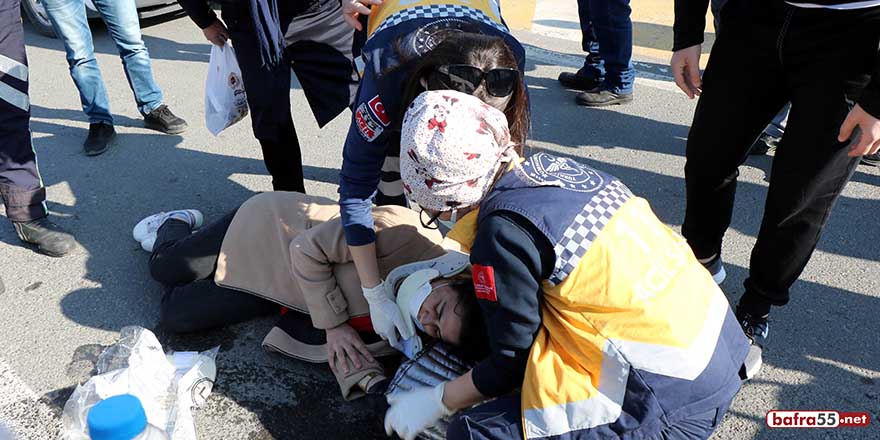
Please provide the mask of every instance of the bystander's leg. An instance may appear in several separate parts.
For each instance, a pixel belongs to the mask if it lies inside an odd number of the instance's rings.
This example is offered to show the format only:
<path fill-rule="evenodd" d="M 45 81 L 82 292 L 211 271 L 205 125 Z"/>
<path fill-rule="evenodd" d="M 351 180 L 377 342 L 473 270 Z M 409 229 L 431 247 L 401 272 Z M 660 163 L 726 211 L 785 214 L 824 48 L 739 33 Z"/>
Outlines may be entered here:
<path fill-rule="evenodd" d="M 28 93 L 28 78 L 29 72 L 24 41 L 18 0 L 0 4 L 0 141 L 0 195 L 5 206 L 7 217 L 11 220 L 20 239 L 26 243 L 36 246 L 38 251 L 51 256 L 59 257 L 71 251 L 75 246 L 74 237 L 49 220 L 46 205 L 46 192 L 37 165 L 36 154 L 33 148 L 29 129 L 30 115 L 30 103 Z"/>

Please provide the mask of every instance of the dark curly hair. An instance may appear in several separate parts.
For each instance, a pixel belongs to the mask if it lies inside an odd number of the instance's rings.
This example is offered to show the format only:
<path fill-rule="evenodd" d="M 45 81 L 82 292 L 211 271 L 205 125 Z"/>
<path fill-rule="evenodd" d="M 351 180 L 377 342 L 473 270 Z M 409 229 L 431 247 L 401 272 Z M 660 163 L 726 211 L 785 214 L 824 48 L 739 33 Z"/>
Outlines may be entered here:
<path fill-rule="evenodd" d="M 489 342 L 487 328 L 474 289 L 472 278 L 468 271 L 451 278 L 449 285 L 457 294 L 457 302 L 453 310 L 462 320 L 461 339 L 455 348 L 459 355 L 471 361 L 479 361 L 487 357 L 489 353 Z"/>

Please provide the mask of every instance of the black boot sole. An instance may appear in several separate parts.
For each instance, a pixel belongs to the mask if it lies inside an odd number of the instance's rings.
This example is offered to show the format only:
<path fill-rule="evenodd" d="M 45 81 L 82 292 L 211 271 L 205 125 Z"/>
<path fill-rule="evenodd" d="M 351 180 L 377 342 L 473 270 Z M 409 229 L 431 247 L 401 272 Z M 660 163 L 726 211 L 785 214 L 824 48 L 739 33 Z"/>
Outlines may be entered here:
<path fill-rule="evenodd" d="M 173 127 L 166 127 L 161 124 L 144 120 L 146 121 L 144 123 L 145 128 L 161 132 L 167 134 L 179 134 L 184 132 L 188 129 L 188 125 L 184 125 Z"/>
<path fill-rule="evenodd" d="M 52 252 L 42 248 L 38 245 L 33 243 L 24 241 L 25 240 L 20 240 L 23 245 L 28 248 L 40 254 L 54 258 L 59 258 L 63 257 L 73 251 L 73 249 L 67 252 L 61 253 Z"/>
<path fill-rule="evenodd" d="M 579 105 L 589 107 L 603 107 L 615 105 L 621 105 L 633 102 L 633 98 L 630 94 L 630 96 L 617 98 L 612 100 L 601 102 L 596 102 L 588 101 L 584 100 L 579 97 L 576 97 L 576 103 Z"/>

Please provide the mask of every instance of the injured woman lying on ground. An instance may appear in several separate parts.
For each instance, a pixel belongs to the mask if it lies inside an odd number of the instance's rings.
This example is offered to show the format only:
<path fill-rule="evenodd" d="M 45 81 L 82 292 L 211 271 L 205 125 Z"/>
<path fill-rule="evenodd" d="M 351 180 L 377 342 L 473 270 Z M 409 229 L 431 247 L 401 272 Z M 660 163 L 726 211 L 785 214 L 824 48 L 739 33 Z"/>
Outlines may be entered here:
<path fill-rule="evenodd" d="M 263 316 L 280 315 L 277 323 L 263 341 L 263 348 L 308 362 L 329 363 L 346 400 L 363 396 L 366 392 L 383 393 L 391 375 L 375 358 L 398 353 L 372 331 L 369 308 L 345 241 L 337 203 L 329 199 L 290 192 L 271 192 L 253 196 L 236 210 L 203 227 L 203 215 L 195 210 L 172 211 L 147 217 L 135 227 L 134 236 L 151 255 L 149 265 L 151 276 L 163 285 L 160 325 L 167 331 L 182 333 L 221 327 Z M 487 350 L 485 337 L 465 337 L 486 334 L 472 284 L 467 255 L 443 250 L 441 233 L 422 225 L 418 213 L 399 206 L 374 207 L 380 272 L 394 290 L 395 312 L 401 314 L 416 336 L 394 344 L 411 358 L 433 339 L 440 339 L 458 347 L 455 355 L 465 359 L 479 359 Z"/>

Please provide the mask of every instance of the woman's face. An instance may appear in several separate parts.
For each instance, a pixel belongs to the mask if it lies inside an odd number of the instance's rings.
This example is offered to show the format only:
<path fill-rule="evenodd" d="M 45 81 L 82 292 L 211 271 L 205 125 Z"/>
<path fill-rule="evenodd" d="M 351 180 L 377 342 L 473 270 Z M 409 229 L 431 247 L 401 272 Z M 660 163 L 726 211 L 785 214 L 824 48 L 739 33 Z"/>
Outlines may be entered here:
<path fill-rule="evenodd" d="M 422 304 L 418 314 L 418 319 L 427 334 L 433 338 L 440 339 L 454 345 L 460 345 L 463 320 L 455 311 L 459 301 L 458 292 L 450 286 L 447 280 L 440 279 L 432 282 L 432 291 Z"/>

